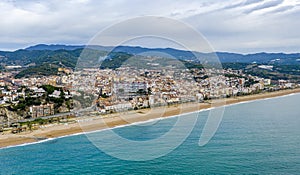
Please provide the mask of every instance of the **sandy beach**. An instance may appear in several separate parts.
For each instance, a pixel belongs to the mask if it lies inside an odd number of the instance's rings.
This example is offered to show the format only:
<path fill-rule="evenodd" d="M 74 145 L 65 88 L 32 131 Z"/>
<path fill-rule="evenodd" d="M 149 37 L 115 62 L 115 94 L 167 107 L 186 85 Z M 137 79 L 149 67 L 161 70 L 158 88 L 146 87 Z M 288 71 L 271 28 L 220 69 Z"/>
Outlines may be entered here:
<path fill-rule="evenodd" d="M 56 124 L 44 126 L 37 130 L 25 132 L 17 134 L 10 134 L 0 135 L 0 148 L 34 142 L 45 139 L 59 137 L 79 133 L 99 130 L 133 123 L 138 122 L 146 121 L 152 119 L 174 116 L 175 115 L 187 113 L 209 108 L 214 107 L 226 105 L 255 100 L 276 97 L 296 93 L 300 93 L 300 88 L 296 89 L 292 89 L 258 94 L 245 96 L 228 98 L 229 99 L 214 100 L 208 103 L 189 103 L 162 107 L 158 107 L 134 111 L 130 111 L 121 113 L 118 113 L 101 116 L 93 116 L 78 118 L 76 123 Z"/>

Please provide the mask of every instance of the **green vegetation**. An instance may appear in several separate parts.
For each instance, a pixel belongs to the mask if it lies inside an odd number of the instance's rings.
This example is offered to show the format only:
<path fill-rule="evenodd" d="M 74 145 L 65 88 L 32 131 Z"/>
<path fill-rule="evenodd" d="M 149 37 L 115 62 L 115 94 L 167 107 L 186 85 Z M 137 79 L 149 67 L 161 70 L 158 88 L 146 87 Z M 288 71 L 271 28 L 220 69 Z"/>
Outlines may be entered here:
<path fill-rule="evenodd" d="M 36 124 L 40 125 L 44 125 L 45 124 L 57 122 L 57 120 L 60 120 L 56 118 L 44 119 L 40 118 L 36 118 L 36 119 L 32 121 L 20 122 L 18 123 L 22 126 L 28 126 L 29 129 L 32 130 L 32 126 Z"/>
<path fill-rule="evenodd" d="M 42 85 L 41 87 L 49 94 L 51 94 L 56 90 L 60 90 L 60 88 L 50 85 Z"/>
<path fill-rule="evenodd" d="M 231 78 L 234 77 L 232 78 L 236 77 L 241 78 L 245 78 L 245 77 L 240 75 L 234 74 L 224 74 L 225 77 Z"/>
<path fill-rule="evenodd" d="M 274 70 L 284 74 L 299 75 L 300 77 L 300 65 L 295 64 L 289 65 L 283 65 L 275 64 L 274 66 Z"/>
<path fill-rule="evenodd" d="M 115 52 L 108 53 L 107 51 L 100 50 L 89 48 L 82 48 L 71 50 L 19 50 L 12 52 L 0 52 L 1 56 L 1 61 L 0 70 L 4 68 L 7 65 L 19 65 L 23 66 L 23 70 L 16 75 L 16 79 L 27 76 L 41 76 L 56 75 L 59 67 L 78 68 L 92 67 L 104 69 L 106 68 L 115 69 L 125 64 L 145 68 L 156 68 L 150 63 L 158 63 L 161 68 L 170 65 L 181 64 L 190 69 L 193 68 L 204 68 L 201 64 L 195 60 L 193 56 L 190 52 L 167 49 L 157 50 L 170 54 L 177 58 L 180 58 L 181 63 L 177 60 L 168 58 L 168 60 L 154 56 L 149 58 L 145 56 L 137 55 L 138 51 L 138 48 L 130 47 L 124 47 L 125 50 L 119 49 Z M 266 78 L 270 78 L 275 80 L 282 79 L 290 79 L 293 81 L 299 82 L 300 72 L 300 62 L 296 60 L 300 58 L 299 54 L 277 54 L 261 53 L 245 55 L 229 53 L 216 53 L 222 63 L 222 68 L 227 69 L 243 70 L 248 73 Z M 256 67 L 261 64 L 272 65 L 274 66 L 273 70 L 264 70 Z M 208 54 L 199 53 L 199 57 L 208 59 L 216 56 L 212 53 Z M 144 52 L 148 50 L 143 47 Z M 204 67 L 210 68 L 208 64 Z"/>
<path fill-rule="evenodd" d="M 281 64 L 267 64 L 273 66 L 273 70 L 262 69 L 258 67 L 258 64 L 246 63 L 223 63 L 223 68 L 226 69 L 243 70 L 245 73 L 264 78 L 266 78 L 274 80 L 278 80 L 282 79 L 286 80 L 290 80 L 297 83 L 297 82 L 300 83 L 300 65 L 298 64 L 289 65 Z M 229 75 L 224 75 L 227 76 L 231 76 Z"/>
<path fill-rule="evenodd" d="M 23 111 L 28 107 L 32 106 L 33 105 L 40 105 L 41 103 L 41 99 L 37 98 L 30 97 L 26 97 L 24 101 L 24 99 L 20 99 L 18 104 L 14 106 L 13 106 L 12 110 L 15 111 Z"/>
<path fill-rule="evenodd" d="M 279 71 L 275 69 L 271 70 L 262 69 L 257 67 L 253 67 L 249 69 L 244 70 L 246 71 L 244 72 L 252 75 L 257 76 L 274 80 L 281 80 L 279 79 L 290 80 L 296 82 L 300 82 L 300 75 L 295 74 L 294 75 L 292 71 L 290 72 L 287 71 L 289 70 L 281 71 L 281 70 Z"/>
<path fill-rule="evenodd" d="M 25 98 L 21 97 L 18 99 L 18 103 L 14 105 L 13 104 L 8 106 L 7 107 L 8 110 L 17 112 L 17 114 L 26 118 L 32 118 L 28 114 L 30 106 L 34 106 L 33 105 L 37 106 L 50 103 L 54 104 L 54 109 L 55 113 L 59 113 L 61 109 L 60 108 L 61 106 L 65 107 L 61 110 L 65 110 L 66 107 L 69 111 L 71 109 L 73 105 L 72 106 L 73 103 L 71 98 L 65 98 L 65 94 L 62 88 L 57 87 L 50 85 L 44 85 L 39 88 L 42 88 L 47 92 L 43 95 L 38 97 L 36 96 L 32 96 L 33 91 L 30 91 L 27 87 L 22 87 L 19 89 L 24 90 L 24 88 L 25 88 L 26 96 Z M 59 97 L 54 97 L 48 96 L 51 94 L 56 90 L 61 92 Z"/>
<path fill-rule="evenodd" d="M 16 75 L 15 78 L 29 77 L 32 76 L 43 76 L 56 75 L 58 71 L 59 66 L 54 64 L 48 63 L 46 63 L 39 66 L 30 67 L 24 70 L 23 70 Z"/>
<path fill-rule="evenodd" d="M 249 87 L 254 84 L 259 82 L 252 79 L 248 79 L 250 80 L 245 81 L 244 85 L 245 87 Z"/>
<path fill-rule="evenodd" d="M 200 64 L 195 63 L 182 60 L 181 60 L 185 67 L 189 69 L 195 69 L 193 68 L 201 69 L 204 67 Z"/>
<path fill-rule="evenodd" d="M 46 63 L 59 63 L 63 64 L 68 67 L 73 67 L 76 65 L 77 59 L 81 53 L 82 49 L 79 49 L 71 51 L 65 50 L 57 50 L 53 51 L 49 50 L 31 50 L 33 51 L 27 50 L 18 50 L 14 52 L 6 52 L 2 55 L 6 57 L 5 63 L 8 65 L 19 65 L 24 66 L 29 64 L 34 63 L 38 66 L 43 64 Z"/>
<path fill-rule="evenodd" d="M 111 69 L 115 69 L 121 67 L 125 61 L 126 62 L 130 57 L 134 56 L 133 55 L 125 53 L 112 53 L 114 52 L 110 53 L 106 59 L 101 63 L 100 69 L 104 69 L 108 68 Z"/>
<path fill-rule="evenodd" d="M 248 63 L 241 63 L 237 62 L 235 63 L 222 63 L 222 67 L 225 69 L 230 69 L 228 68 L 236 70 L 242 69 L 244 69 L 250 64 Z"/>

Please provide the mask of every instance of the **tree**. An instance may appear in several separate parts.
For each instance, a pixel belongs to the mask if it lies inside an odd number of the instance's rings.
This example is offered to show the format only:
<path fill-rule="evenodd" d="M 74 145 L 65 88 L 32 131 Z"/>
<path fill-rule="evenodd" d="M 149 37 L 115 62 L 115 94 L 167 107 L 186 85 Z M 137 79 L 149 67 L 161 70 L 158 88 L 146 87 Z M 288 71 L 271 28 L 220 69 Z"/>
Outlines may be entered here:
<path fill-rule="evenodd" d="M 151 95 L 152 94 L 152 90 L 151 87 L 148 87 L 147 91 L 148 89 L 148 94 Z"/>
<path fill-rule="evenodd" d="M 51 85 L 42 85 L 42 87 L 48 94 L 52 94 L 55 90 L 59 90 L 59 88 L 57 87 L 55 87 Z"/>

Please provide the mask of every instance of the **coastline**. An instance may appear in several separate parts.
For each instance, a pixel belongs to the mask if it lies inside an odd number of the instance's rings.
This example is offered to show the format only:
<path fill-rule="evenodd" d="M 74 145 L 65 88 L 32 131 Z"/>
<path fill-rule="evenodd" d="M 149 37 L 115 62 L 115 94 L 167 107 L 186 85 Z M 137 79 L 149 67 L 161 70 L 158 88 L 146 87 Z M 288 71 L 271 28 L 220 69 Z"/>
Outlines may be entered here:
<path fill-rule="evenodd" d="M 300 93 L 300 88 L 295 89 L 282 90 L 273 92 L 269 92 L 245 96 L 233 97 L 227 99 L 217 100 L 213 100 L 209 103 L 188 103 L 184 104 L 161 107 L 157 107 L 148 109 L 144 109 L 135 111 L 131 111 L 120 113 L 116 113 L 103 116 L 92 116 L 88 117 L 78 118 L 77 123 L 59 124 L 50 125 L 31 132 L 27 132 L 16 134 L 12 134 L 0 135 L 0 148 L 2 148 L 20 145 L 38 142 L 42 142 L 52 138 L 56 138 L 88 132 L 97 131 L 114 127 L 128 125 L 134 123 L 141 122 L 145 122 L 154 119 L 166 118 L 169 117 L 197 111 L 202 110 L 209 109 L 216 106 L 226 106 L 239 103 L 271 98 L 283 96 L 292 94 L 296 93 Z"/>

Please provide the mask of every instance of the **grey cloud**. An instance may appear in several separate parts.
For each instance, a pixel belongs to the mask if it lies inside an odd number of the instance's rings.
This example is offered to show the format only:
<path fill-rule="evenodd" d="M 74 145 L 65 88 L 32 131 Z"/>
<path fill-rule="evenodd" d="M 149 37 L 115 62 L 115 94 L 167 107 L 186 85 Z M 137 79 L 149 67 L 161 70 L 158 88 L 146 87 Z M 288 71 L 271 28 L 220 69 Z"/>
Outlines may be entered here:
<path fill-rule="evenodd" d="M 234 51 L 238 52 L 259 51 L 293 51 L 297 52 L 300 44 L 298 29 L 300 25 L 300 11 L 291 1 L 275 0 L 246 0 L 242 2 L 242 0 L 215 0 L 173 1 L 169 0 L 163 1 L 156 0 L 148 1 L 132 0 L 134 1 L 122 0 L 103 1 L 89 0 L 62 1 L 58 0 L 41 1 L 33 0 L 31 1 L 17 1 L 17 3 L 9 3 L 12 1 L 0 1 L 0 50 L 9 48 L 14 49 L 22 48 L 32 44 L 45 43 L 49 44 L 53 43 L 68 44 L 85 44 L 97 33 L 107 27 L 121 21 L 135 17 L 147 15 L 170 17 L 181 20 L 186 23 L 193 26 L 208 39 L 216 50 L 225 51 Z M 263 15 L 252 13 L 257 10 L 269 8 L 274 7 Z M 246 9 L 250 9 L 251 16 L 242 12 Z M 294 4 L 298 3 L 294 0 Z M 285 46 L 280 50 L 281 46 Z"/>
<path fill-rule="evenodd" d="M 255 7 L 245 11 L 244 13 L 249 14 L 254 12 L 257 11 L 273 7 L 277 6 L 284 2 L 284 0 L 272 0 L 274 1 L 269 1 L 262 4 L 258 5 Z"/>
<path fill-rule="evenodd" d="M 232 4 L 227 6 L 221 9 L 225 9 L 223 10 L 227 9 L 231 9 L 235 8 L 240 7 L 244 4 L 242 3 L 238 3 L 236 4 Z"/>
<path fill-rule="evenodd" d="M 258 3 L 264 1 L 262 0 L 247 0 L 243 3 L 241 4 L 246 5 L 248 5 Z"/>
<path fill-rule="evenodd" d="M 216 50 L 238 52 L 246 53 L 253 52 L 263 52 L 261 51 L 270 52 L 299 52 L 299 48 L 300 42 L 298 29 L 300 25 L 300 10 L 298 11 L 290 7 L 286 7 L 284 8 L 278 7 L 277 11 L 282 11 L 289 9 L 288 13 L 282 13 L 279 15 L 273 15 L 273 13 L 264 15 L 254 14 L 249 15 L 245 14 L 241 11 L 232 9 L 233 10 L 225 10 L 207 14 L 196 15 L 186 19 L 186 21 L 196 27 L 208 40 Z"/>
<path fill-rule="evenodd" d="M 273 10 L 267 14 L 272 14 L 285 12 L 294 8 L 296 7 L 294 6 L 289 5 L 291 6 L 286 6 L 280 7 L 274 10 Z"/>
<path fill-rule="evenodd" d="M 234 4 L 229 5 L 223 8 L 224 9 L 231 9 L 239 7 L 241 7 L 257 3 L 264 1 L 262 0 L 248 0 Z"/>

